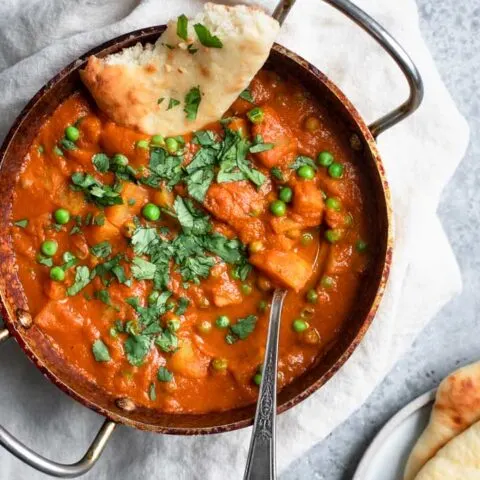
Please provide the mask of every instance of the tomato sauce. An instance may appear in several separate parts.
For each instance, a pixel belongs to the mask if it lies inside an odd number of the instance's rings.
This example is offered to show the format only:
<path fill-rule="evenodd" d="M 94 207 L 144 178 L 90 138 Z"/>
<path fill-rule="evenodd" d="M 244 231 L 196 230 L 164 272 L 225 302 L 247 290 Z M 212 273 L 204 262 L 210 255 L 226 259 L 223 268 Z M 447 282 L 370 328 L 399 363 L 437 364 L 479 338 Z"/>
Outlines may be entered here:
<path fill-rule="evenodd" d="M 72 189 L 72 174 L 89 174 L 104 185 L 113 185 L 115 172 L 101 172 L 91 160 L 97 154 L 105 154 L 111 160 L 115 154 L 123 154 L 138 177 L 149 169 L 150 149 L 137 142 L 152 138 L 116 125 L 103 116 L 84 93 L 76 93 L 62 103 L 40 129 L 29 150 L 14 193 L 12 232 L 19 274 L 35 324 L 50 338 L 52 347 L 89 380 L 114 396 L 127 396 L 138 404 L 173 413 L 198 413 L 230 409 L 255 402 L 265 347 L 271 293 L 276 285 L 289 288 L 282 316 L 279 359 L 279 388 L 286 386 L 312 365 L 338 337 L 356 299 L 369 265 L 369 253 L 374 239 L 369 238 L 365 184 L 345 133 L 324 106 L 294 81 L 262 69 L 249 86 L 252 99 L 239 98 L 225 115 L 227 127 L 263 147 L 247 156 L 252 166 L 266 178 L 260 187 L 247 180 L 211 184 L 201 205 L 195 202 L 196 208 L 208 215 L 214 231 L 229 239 L 240 238 L 254 267 L 243 281 L 234 267 L 215 256 L 215 264 L 198 283 L 185 281 L 180 270 L 171 267 L 168 285 L 170 308 L 157 319 L 172 347 L 170 351 L 160 348 L 151 336 L 147 354 L 133 364 L 126 353 L 129 321 L 138 329 L 138 312 L 126 298 L 135 298 L 138 305 L 147 307 L 155 289 L 152 279 L 134 279 L 132 233 L 135 229 L 169 227 L 171 237 L 179 230 L 178 222 L 171 213 L 175 196 L 188 196 L 188 190 L 181 181 L 168 190 L 163 182 L 156 187 L 134 180 L 120 180 L 122 204 L 103 207 L 89 201 L 84 191 Z M 111 275 L 105 283 L 99 273 L 75 294 L 70 290 L 82 265 L 90 272 L 119 253 L 123 255 L 121 263 L 127 283 Z M 183 166 L 188 165 L 201 147 L 191 134 L 177 140 L 184 143 Z M 285 202 L 285 214 L 277 216 L 271 210 L 283 187 L 289 187 L 292 200 Z M 148 203 L 163 207 L 159 221 L 146 221 L 141 210 Z M 255 316 L 253 331 L 239 332 L 229 328 L 250 315 Z M 342 172 L 317 163 L 319 152 L 329 152 Z M 314 161 L 314 179 L 300 177 L 299 167 L 309 163 L 305 156 Z M 68 210 L 71 219 L 64 225 L 57 224 L 52 216 L 59 207 Z M 80 137 L 71 143 L 63 142 L 66 127 L 75 125 Z M 110 252 L 106 257 L 92 255 L 92 247 L 106 241 Z M 42 243 L 52 239 L 58 247 L 53 256 L 42 254 Z M 66 276 L 62 281 L 51 279 L 50 269 L 61 265 Z M 219 123 L 206 127 L 219 141 L 225 128 Z M 263 119 L 254 124 L 247 114 L 255 107 L 261 108 Z M 181 297 L 189 300 L 189 306 L 177 315 Z M 218 327 L 217 318 L 227 316 L 231 326 Z M 68 267 L 65 252 L 69 252 L 76 262 Z M 153 258 L 139 254 L 146 262 Z"/>

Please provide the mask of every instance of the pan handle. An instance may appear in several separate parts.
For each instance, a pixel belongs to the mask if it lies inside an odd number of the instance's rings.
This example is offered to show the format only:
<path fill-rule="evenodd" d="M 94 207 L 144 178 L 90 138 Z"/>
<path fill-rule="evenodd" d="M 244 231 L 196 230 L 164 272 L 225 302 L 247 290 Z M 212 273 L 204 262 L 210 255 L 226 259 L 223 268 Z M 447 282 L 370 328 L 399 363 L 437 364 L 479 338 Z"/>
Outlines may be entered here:
<path fill-rule="evenodd" d="M 97 461 L 102 453 L 116 425 L 116 423 L 109 420 L 105 420 L 92 443 L 83 457 L 75 463 L 71 464 L 62 464 L 49 460 L 30 449 L 18 440 L 10 433 L 0 426 L 0 444 L 15 456 L 35 469 L 52 476 L 63 478 L 72 478 L 80 476 L 89 471 Z M 0 331 L 0 344 L 9 339 L 9 333 L 6 328 Z"/>
<path fill-rule="evenodd" d="M 385 115 L 371 124 L 369 128 L 374 138 L 404 119 L 417 110 L 423 100 L 424 92 L 423 81 L 417 68 L 410 57 L 400 44 L 377 22 L 349 0 L 323 0 L 344 14 L 357 24 L 378 42 L 389 54 L 397 64 L 402 71 L 409 83 L 410 91 L 408 99 L 398 107 Z M 273 15 L 281 24 L 285 20 L 289 12 L 296 0 L 281 0 L 274 11 Z"/>

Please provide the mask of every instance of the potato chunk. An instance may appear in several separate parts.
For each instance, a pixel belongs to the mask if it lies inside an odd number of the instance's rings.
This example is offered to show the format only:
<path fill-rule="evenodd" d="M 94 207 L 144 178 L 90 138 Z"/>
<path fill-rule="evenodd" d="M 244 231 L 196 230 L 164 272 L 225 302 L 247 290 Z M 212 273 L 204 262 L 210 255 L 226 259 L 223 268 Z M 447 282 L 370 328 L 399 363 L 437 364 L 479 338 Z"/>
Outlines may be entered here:
<path fill-rule="evenodd" d="M 301 290 L 305 285 L 309 279 L 312 273 L 312 266 L 297 254 L 291 251 L 287 252 L 272 249 L 263 251 L 255 254 L 250 257 L 250 262 L 273 280 L 277 281 L 283 285 L 296 291 Z"/>
<path fill-rule="evenodd" d="M 324 202 L 322 193 L 313 182 L 307 181 L 300 181 L 294 187 L 294 198 L 292 207 L 293 219 L 305 226 L 312 227 L 320 225 L 322 221 L 324 206 Z"/>

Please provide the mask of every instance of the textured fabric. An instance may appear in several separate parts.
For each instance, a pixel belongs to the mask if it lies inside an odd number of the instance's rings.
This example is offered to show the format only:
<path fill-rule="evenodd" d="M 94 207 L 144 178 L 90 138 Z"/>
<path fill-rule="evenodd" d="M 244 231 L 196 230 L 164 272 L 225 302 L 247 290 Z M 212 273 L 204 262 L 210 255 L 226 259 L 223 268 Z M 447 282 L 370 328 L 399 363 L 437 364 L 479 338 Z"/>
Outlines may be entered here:
<path fill-rule="evenodd" d="M 278 419 L 278 460 L 280 471 L 293 460 L 322 439 L 362 404 L 427 322 L 462 287 L 458 268 L 435 212 L 442 190 L 464 154 L 468 140 L 468 128 L 441 81 L 419 31 L 415 1 L 356 0 L 358 4 L 395 35 L 417 62 L 425 82 L 426 94 L 424 103 L 418 112 L 380 137 L 379 144 L 391 186 L 395 215 L 395 252 L 390 280 L 381 308 L 363 342 L 343 368 L 317 393 Z M 0 5 L 0 136 L 4 136 L 15 117 L 31 96 L 60 69 L 85 51 L 120 34 L 142 27 L 163 23 L 169 18 L 183 12 L 193 14 L 201 8 L 200 0 L 4 0 Z M 341 87 L 367 121 L 372 121 L 403 101 L 408 93 L 406 83 L 392 61 L 364 32 L 320 0 L 298 0 L 283 29 L 278 41 L 311 61 Z M 71 400 L 46 381 L 12 342 L 0 348 L 0 423 L 40 452 L 55 460 L 74 461 L 83 452 L 101 421 L 99 417 Z M 98 480 L 143 478 L 214 479 L 241 478 L 248 446 L 250 430 L 207 437 L 168 437 L 119 428 L 99 463 L 85 478 Z M 27 467 L 2 450 L 0 454 L 0 478 L 11 480 L 47 478 Z M 262 4 L 271 10 L 276 2 L 263 0 Z"/>

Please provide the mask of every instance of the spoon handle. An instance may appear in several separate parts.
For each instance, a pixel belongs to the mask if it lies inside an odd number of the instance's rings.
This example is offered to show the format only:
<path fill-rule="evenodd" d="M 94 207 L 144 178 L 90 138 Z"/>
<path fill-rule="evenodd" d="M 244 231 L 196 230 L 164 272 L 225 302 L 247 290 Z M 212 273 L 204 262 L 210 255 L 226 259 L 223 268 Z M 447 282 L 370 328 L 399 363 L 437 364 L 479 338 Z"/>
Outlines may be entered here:
<path fill-rule="evenodd" d="M 287 292 L 276 288 L 273 295 L 270 314 L 266 350 L 258 401 L 245 473 L 244 480 L 274 480 L 276 476 L 275 443 L 277 370 L 279 330 L 283 303 Z"/>

